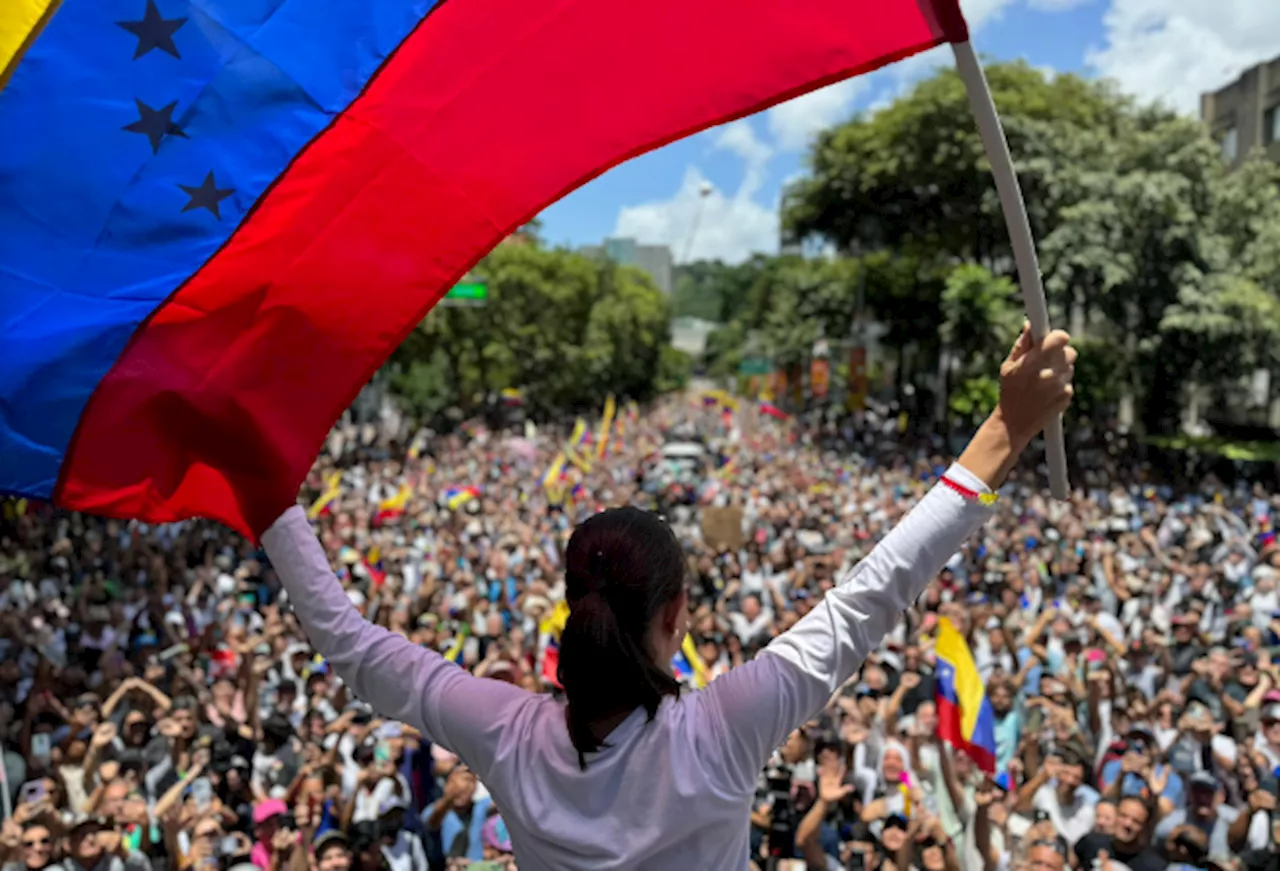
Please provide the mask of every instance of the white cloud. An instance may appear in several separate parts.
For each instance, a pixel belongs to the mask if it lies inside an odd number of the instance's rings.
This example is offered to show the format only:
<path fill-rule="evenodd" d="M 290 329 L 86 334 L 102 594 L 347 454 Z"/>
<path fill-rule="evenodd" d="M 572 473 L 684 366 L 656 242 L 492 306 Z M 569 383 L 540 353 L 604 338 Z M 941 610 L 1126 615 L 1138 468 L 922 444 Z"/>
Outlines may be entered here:
<path fill-rule="evenodd" d="M 1008 6 L 1014 5 L 1015 0 L 961 0 L 961 8 L 971 30 L 976 30 L 990 21 L 999 17 Z"/>
<path fill-rule="evenodd" d="M 1200 92 L 1218 89 L 1232 81 L 1245 68 L 1280 53 L 1280 4 L 1272 0 L 1112 0 L 1103 20 L 1106 45 L 1090 52 L 1086 60 L 1099 74 L 1116 79 L 1124 90 L 1150 100 L 1159 100 L 1184 113 L 1198 113 Z"/>
<path fill-rule="evenodd" d="M 1056 11 L 1064 11 L 1092 3 L 1095 0 L 1028 0 L 1028 7 L 1036 10 L 1053 12 Z"/>
<path fill-rule="evenodd" d="M 780 221 L 775 203 L 766 207 L 755 199 L 763 184 L 766 166 L 775 151 L 757 136 L 749 121 L 741 120 L 718 129 L 712 147 L 733 153 L 744 162 L 743 179 L 731 197 L 711 186 L 697 166 L 689 166 L 678 190 L 673 197 L 625 207 L 620 210 L 613 236 L 634 238 L 645 244 L 665 244 L 670 246 L 677 261 L 719 259 L 734 263 L 741 262 L 755 252 L 777 252 Z"/>
<path fill-rule="evenodd" d="M 731 123 L 719 129 L 719 134 L 714 141 L 713 147 L 729 151 L 743 160 L 745 168 L 743 181 L 736 196 L 748 198 L 753 197 L 763 184 L 765 167 L 774 153 L 774 149 L 757 137 L 751 124 L 744 119 Z"/>
<path fill-rule="evenodd" d="M 772 108 L 766 115 L 769 130 L 778 147 L 787 150 L 800 150 L 806 147 L 815 135 L 823 129 L 846 120 L 852 112 L 853 105 L 858 96 L 867 90 L 868 84 L 864 77 L 839 82 L 793 99 Z"/>

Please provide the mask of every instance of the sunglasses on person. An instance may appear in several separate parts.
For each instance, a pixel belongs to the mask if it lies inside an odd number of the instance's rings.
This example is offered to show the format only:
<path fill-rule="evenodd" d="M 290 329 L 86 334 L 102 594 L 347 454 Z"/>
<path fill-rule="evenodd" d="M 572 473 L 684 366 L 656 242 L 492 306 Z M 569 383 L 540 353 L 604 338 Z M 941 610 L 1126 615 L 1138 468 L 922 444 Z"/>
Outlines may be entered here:
<path fill-rule="evenodd" d="M 1035 841 L 1031 845 L 1032 848 L 1039 847 L 1046 847 L 1051 849 L 1061 855 L 1066 856 L 1067 851 L 1065 842 L 1058 840 L 1040 839 Z"/>
<path fill-rule="evenodd" d="M 23 839 L 22 846 L 25 849 L 34 849 L 40 847 L 47 847 L 52 845 L 52 839 L 48 836 L 31 839 Z"/>

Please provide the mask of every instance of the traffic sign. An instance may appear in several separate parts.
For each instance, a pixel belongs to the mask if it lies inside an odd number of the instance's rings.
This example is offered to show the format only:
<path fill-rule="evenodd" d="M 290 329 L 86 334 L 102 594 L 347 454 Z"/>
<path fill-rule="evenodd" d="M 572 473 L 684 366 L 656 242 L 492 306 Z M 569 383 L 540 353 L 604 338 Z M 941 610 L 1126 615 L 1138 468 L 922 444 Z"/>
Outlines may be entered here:
<path fill-rule="evenodd" d="M 484 306 L 488 300 L 488 289 L 487 284 L 480 282 L 464 282 L 455 285 L 447 293 L 442 301 L 442 305 Z"/>

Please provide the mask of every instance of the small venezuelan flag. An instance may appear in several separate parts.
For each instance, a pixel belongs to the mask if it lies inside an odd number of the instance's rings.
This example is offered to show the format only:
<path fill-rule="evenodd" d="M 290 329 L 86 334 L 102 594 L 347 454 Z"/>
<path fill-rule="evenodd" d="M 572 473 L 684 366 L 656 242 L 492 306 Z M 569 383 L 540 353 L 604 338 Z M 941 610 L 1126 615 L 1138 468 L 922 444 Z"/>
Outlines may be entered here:
<path fill-rule="evenodd" d="M 444 495 L 447 507 L 451 510 L 456 510 L 471 501 L 479 497 L 480 493 L 480 488 L 473 486 L 453 486 L 446 488 Z"/>
<path fill-rule="evenodd" d="M 765 400 L 761 400 L 758 405 L 758 409 L 760 413 L 773 418 L 784 421 L 788 418 L 787 414 L 770 401 Z"/>
<path fill-rule="evenodd" d="M 609 394 L 606 399 L 598 432 L 596 447 L 596 458 L 603 458 L 608 447 L 612 425 L 616 412 L 616 401 L 613 394 Z"/>
<path fill-rule="evenodd" d="M 405 482 L 400 486 L 395 495 L 381 501 L 373 521 L 377 525 L 404 515 L 407 509 L 408 503 L 412 495 L 412 488 Z"/>
<path fill-rule="evenodd" d="M 592 467 L 588 457 L 588 451 L 582 450 L 590 444 L 591 438 L 590 432 L 585 422 L 580 417 L 576 422 L 574 428 L 564 449 L 564 453 L 571 463 L 585 473 L 590 472 Z"/>
<path fill-rule="evenodd" d="M 682 649 L 673 657 L 672 664 L 673 673 L 678 679 L 689 681 L 698 689 L 704 688 L 709 683 L 709 671 L 698 653 L 691 636 L 686 635 L 682 644 Z"/>
<path fill-rule="evenodd" d="M 327 477 L 325 489 L 317 499 L 309 508 L 307 513 L 308 519 L 313 520 L 330 510 L 331 503 L 335 501 L 341 494 L 341 487 L 342 471 L 335 471 Z"/>
<path fill-rule="evenodd" d="M 363 560 L 363 565 L 368 575 L 371 582 L 375 588 L 380 587 L 385 583 L 386 576 L 386 572 L 381 566 L 380 556 L 371 551 Z"/>
<path fill-rule="evenodd" d="M 461 664 L 463 655 L 463 649 L 467 639 L 470 634 L 470 627 L 465 623 L 459 624 L 459 626 L 456 634 L 450 646 L 443 655 L 445 659 L 456 664 Z"/>
<path fill-rule="evenodd" d="M 985 687 L 965 639 L 946 617 L 939 621 L 936 649 L 936 702 L 938 718 L 938 736 L 958 750 L 966 751 L 983 772 L 995 773 L 996 761 L 995 719 L 993 710 L 985 694 Z"/>
<path fill-rule="evenodd" d="M 736 454 L 726 458 L 719 468 L 715 471 L 715 476 L 721 479 L 728 479 L 734 477 L 738 471 L 738 458 Z"/>
<path fill-rule="evenodd" d="M 570 607 L 564 599 L 557 601 L 552 612 L 539 621 L 539 631 L 558 639 L 566 624 L 570 613 Z"/>
<path fill-rule="evenodd" d="M 562 482 L 565 475 L 567 459 L 566 453 L 561 452 L 547 469 L 542 478 L 543 487 L 550 504 L 557 505 L 563 501 L 564 495 L 564 487 Z"/>
<path fill-rule="evenodd" d="M 566 601 L 559 600 L 550 614 L 539 622 L 539 631 L 549 636 L 546 647 L 544 648 L 540 675 L 543 682 L 557 688 L 561 687 L 558 677 L 559 653 L 559 641 L 570 614 L 570 608 Z"/>

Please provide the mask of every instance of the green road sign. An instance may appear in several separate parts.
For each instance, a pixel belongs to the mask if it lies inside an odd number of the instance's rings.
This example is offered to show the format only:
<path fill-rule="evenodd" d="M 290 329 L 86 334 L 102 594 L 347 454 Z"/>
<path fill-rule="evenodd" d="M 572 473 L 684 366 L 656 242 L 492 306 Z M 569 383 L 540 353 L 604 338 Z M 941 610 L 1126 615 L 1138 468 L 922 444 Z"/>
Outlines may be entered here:
<path fill-rule="evenodd" d="M 772 366 L 769 360 L 765 358 L 744 358 L 741 362 L 739 368 L 739 374 L 746 376 L 760 376 L 769 374 L 772 370 Z"/>
<path fill-rule="evenodd" d="M 486 305 L 488 298 L 488 289 L 487 284 L 480 282 L 464 282 L 455 285 L 447 293 L 443 301 L 445 305 Z"/>

